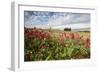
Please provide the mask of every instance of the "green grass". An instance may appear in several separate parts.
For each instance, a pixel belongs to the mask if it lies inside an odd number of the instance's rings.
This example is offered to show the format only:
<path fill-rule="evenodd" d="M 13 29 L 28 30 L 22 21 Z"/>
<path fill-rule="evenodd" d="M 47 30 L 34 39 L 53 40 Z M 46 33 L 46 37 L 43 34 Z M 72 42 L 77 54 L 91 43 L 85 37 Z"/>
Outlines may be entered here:
<path fill-rule="evenodd" d="M 83 32 L 85 31 L 78 32 L 78 31 L 76 32 L 59 30 L 51 29 L 30 29 L 26 28 L 28 29 L 25 28 L 24 43 L 24 61 L 37 61 L 52 60 L 64 60 L 79 59 L 86 59 L 88 58 L 89 60 L 90 56 L 90 48 L 87 48 L 86 46 L 88 43 L 90 46 L 89 42 L 91 41 L 86 42 L 87 37 L 88 38 L 90 39 L 90 32 Z M 41 34 L 36 35 L 38 36 L 32 35 L 30 36 L 34 36 L 36 37 L 32 37 L 30 38 L 28 34 L 29 32 L 33 32 L 31 31 L 36 31 L 36 33 L 40 32 L 39 33 L 42 31 L 43 34 L 45 31 L 45 34 L 50 33 L 51 33 L 49 38 L 42 39 L 38 38 L 42 35 Z M 76 37 L 76 34 L 78 34 L 82 37 L 80 38 L 71 38 L 72 37 L 65 39 L 67 38 L 60 36 L 64 33 L 69 35 L 69 33 L 74 34 L 75 37 Z"/>

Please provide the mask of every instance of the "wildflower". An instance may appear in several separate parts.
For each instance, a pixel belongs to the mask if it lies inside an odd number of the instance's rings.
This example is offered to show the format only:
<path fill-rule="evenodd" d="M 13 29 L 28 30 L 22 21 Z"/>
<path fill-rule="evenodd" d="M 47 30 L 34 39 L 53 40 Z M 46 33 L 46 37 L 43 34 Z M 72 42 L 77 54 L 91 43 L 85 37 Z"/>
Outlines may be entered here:
<path fill-rule="evenodd" d="M 75 37 L 74 33 L 70 33 L 70 35 L 71 39 L 75 39 Z"/>
<path fill-rule="evenodd" d="M 42 45 L 41 48 L 48 48 L 48 45 Z"/>
<path fill-rule="evenodd" d="M 90 38 L 86 38 L 86 48 L 90 48 Z"/>

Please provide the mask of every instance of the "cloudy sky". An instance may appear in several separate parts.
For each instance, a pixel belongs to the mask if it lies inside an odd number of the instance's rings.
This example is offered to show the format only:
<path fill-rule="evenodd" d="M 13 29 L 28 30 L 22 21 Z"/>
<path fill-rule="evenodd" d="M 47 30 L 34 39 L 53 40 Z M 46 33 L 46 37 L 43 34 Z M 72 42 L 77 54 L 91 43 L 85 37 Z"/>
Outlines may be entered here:
<path fill-rule="evenodd" d="M 86 13 L 78 13 L 64 12 L 52 12 L 38 11 L 24 11 L 24 21 L 25 27 L 26 27 L 40 26 L 41 27 L 50 25 L 50 26 L 54 27 L 57 26 L 55 27 L 60 26 L 71 26 L 69 27 L 73 26 L 78 27 L 90 26 L 90 14 Z"/>

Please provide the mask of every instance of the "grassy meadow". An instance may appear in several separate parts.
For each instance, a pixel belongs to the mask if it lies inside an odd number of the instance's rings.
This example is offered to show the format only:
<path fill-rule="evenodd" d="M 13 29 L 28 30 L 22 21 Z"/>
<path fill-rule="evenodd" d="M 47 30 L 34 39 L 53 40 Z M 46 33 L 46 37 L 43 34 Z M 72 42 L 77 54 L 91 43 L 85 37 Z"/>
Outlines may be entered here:
<path fill-rule="evenodd" d="M 79 59 L 89 59 L 90 57 L 90 33 L 88 30 L 87 32 L 83 31 L 68 31 L 53 29 L 49 28 L 51 29 L 47 29 L 33 28 L 24 28 L 24 61 L 38 61 L 53 60 L 64 60 Z"/>

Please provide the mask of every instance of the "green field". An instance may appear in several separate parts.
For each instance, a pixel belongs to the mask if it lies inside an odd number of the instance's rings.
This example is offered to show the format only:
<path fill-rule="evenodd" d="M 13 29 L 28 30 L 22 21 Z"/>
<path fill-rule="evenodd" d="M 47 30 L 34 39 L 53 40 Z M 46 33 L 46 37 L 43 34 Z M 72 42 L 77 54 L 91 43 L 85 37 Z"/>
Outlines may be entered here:
<path fill-rule="evenodd" d="M 82 31 L 78 32 L 77 30 L 77 32 L 59 30 L 55 29 L 47 29 L 31 28 L 33 29 L 28 28 L 24 28 L 24 39 L 25 37 L 24 42 L 24 61 L 38 61 L 53 60 L 64 60 L 79 59 L 89 59 L 90 57 L 90 33 L 89 31 L 87 32 Z"/>

